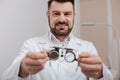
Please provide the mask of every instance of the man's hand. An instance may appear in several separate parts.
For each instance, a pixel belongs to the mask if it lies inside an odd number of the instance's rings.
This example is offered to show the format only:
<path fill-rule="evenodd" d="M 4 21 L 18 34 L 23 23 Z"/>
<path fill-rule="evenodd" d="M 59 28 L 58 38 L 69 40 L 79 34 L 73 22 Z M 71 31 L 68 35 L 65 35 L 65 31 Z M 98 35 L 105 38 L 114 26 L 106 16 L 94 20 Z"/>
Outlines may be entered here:
<path fill-rule="evenodd" d="M 47 52 L 46 51 L 42 51 L 38 53 L 28 52 L 25 57 L 22 61 L 20 65 L 19 76 L 22 77 L 26 77 L 30 74 L 34 74 L 37 73 L 43 69 L 46 61 L 49 59 L 47 55 Z"/>
<path fill-rule="evenodd" d="M 103 71 L 102 73 L 103 67 L 101 58 L 95 55 L 87 53 L 83 53 L 79 55 L 78 60 L 78 62 L 79 66 L 80 64 L 81 70 L 87 77 L 91 77 L 97 79 L 101 78 L 103 75 Z"/>

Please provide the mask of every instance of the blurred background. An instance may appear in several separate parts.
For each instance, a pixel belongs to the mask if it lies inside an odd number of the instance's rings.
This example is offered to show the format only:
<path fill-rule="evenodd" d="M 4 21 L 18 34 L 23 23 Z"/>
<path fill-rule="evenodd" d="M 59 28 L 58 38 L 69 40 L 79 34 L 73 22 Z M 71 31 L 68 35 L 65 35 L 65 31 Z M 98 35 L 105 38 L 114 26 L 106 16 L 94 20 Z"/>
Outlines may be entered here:
<path fill-rule="evenodd" d="M 80 38 L 87 40 L 92 41 L 96 47 L 98 51 L 99 56 L 100 55 L 104 62 L 111 71 L 113 75 L 114 79 L 115 80 L 120 80 L 120 48 L 120 0 L 80 0 L 80 25 Z"/>
<path fill-rule="evenodd" d="M 76 2 L 76 16 L 74 28 L 73 32 L 77 37 L 93 42 L 97 49 L 99 54 L 102 58 L 104 62 L 111 71 L 114 77 L 114 80 L 120 80 L 120 32 L 120 15 L 119 17 L 120 11 L 120 0 L 75 0 Z M 32 37 L 38 37 L 44 34 L 49 31 L 49 28 L 46 15 L 47 7 L 47 1 L 49 0 L 0 0 L 0 66 L 0 80 L 1 80 L 2 73 L 7 69 L 18 54 L 21 47 L 24 41 Z"/>

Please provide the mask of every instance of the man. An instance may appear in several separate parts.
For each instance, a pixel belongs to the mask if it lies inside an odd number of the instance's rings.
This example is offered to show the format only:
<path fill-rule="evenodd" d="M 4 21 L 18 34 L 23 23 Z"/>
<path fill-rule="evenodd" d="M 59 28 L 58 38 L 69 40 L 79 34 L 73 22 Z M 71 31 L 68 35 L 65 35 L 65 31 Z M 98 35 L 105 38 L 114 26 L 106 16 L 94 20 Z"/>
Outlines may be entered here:
<path fill-rule="evenodd" d="M 74 23 L 75 10 L 74 9 L 74 0 L 49 0 L 48 3 L 48 10 L 47 12 L 48 20 L 50 28 L 50 32 L 47 34 L 39 38 L 33 38 L 29 40 L 26 41 L 23 45 L 20 51 L 20 54 L 15 60 L 11 66 L 4 74 L 5 78 L 3 79 L 8 80 L 93 80 L 97 79 L 102 80 L 112 80 L 112 76 L 110 72 L 107 68 L 103 63 L 101 59 L 97 54 L 97 52 L 95 48 L 92 43 L 86 41 L 80 40 L 72 35 L 71 31 L 73 27 Z M 50 55 L 49 57 L 51 51 L 51 47 L 57 47 L 59 57 L 55 60 L 50 59 Z M 74 54 L 72 55 L 67 55 L 67 50 L 71 50 L 71 48 L 73 52 L 70 52 Z M 70 60 L 66 58 L 70 58 L 71 59 L 74 55 L 74 61 L 68 62 Z M 63 52 L 59 51 L 62 50 L 63 50 Z M 55 56 L 54 54 L 53 58 Z"/>

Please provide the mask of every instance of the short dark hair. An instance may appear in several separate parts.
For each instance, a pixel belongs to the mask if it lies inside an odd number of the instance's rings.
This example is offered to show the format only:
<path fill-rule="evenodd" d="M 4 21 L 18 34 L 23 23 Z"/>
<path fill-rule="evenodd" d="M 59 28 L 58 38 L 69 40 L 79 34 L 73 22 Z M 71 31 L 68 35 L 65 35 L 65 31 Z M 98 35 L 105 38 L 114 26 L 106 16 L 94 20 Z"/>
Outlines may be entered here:
<path fill-rule="evenodd" d="M 48 3 L 48 9 L 49 9 L 53 1 L 59 2 L 60 3 L 71 2 L 74 8 L 75 3 L 74 5 L 75 1 L 73 0 L 49 0 Z"/>

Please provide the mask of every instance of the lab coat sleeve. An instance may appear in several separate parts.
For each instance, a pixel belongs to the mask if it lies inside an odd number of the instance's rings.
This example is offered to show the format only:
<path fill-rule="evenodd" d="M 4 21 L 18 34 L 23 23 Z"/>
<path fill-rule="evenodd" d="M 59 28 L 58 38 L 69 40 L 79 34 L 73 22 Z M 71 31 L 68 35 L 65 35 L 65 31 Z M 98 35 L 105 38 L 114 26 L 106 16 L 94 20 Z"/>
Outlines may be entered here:
<path fill-rule="evenodd" d="M 112 74 L 108 68 L 103 64 L 103 77 L 97 80 L 113 80 L 113 78 Z M 98 55 L 97 52 L 97 51 L 93 44 L 91 42 L 88 47 L 89 49 L 88 53 L 89 52 L 90 52 L 96 55 Z M 96 79 L 90 78 L 90 80 L 94 80 Z"/>
<path fill-rule="evenodd" d="M 103 64 L 103 77 L 97 80 L 113 80 L 113 77 L 109 69 Z M 88 80 L 96 80 L 92 78 L 91 78 Z"/>
<path fill-rule="evenodd" d="M 113 80 L 112 74 L 111 73 L 109 69 L 103 64 L 103 77 L 100 79 L 98 80 Z"/>
<path fill-rule="evenodd" d="M 30 52 L 29 41 L 26 41 L 23 45 L 21 49 L 20 48 L 20 53 L 15 59 L 12 64 L 7 70 L 3 72 L 2 80 L 28 80 L 29 76 L 23 79 L 18 76 L 19 68 L 20 68 L 20 64 L 22 60 L 25 56 L 25 55 L 29 50 Z"/>

